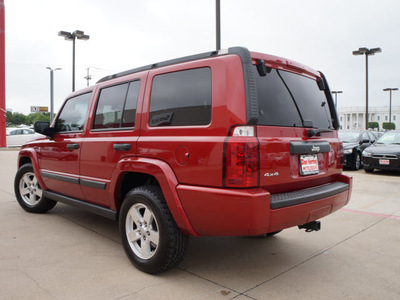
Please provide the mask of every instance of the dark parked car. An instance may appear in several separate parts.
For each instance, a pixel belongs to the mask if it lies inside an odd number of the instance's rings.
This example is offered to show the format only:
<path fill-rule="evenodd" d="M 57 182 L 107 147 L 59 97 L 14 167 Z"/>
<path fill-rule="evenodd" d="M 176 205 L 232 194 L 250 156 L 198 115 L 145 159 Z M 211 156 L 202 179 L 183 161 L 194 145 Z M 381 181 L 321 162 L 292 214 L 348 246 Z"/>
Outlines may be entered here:
<path fill-rule="evenodd" d="M 375 142 L 376 138 L 374 134 L 366 130 L 342 130 L 338 132 L 339 138 L 343 143 L 343 163 L 344 167 L 356 170 L 360 169 L 361 165 L 361 159 L 362 153 L 364 149 L 370 146 Z"/>
<path fill-rule="evenodd" d="M 365 149 L 362 156 L 364 168 L 365 172 L 372 173 L 376 169 L 400 170 L 400 131 L 389 131 L 382 136 L 376 143 L 369 147 Z"/>

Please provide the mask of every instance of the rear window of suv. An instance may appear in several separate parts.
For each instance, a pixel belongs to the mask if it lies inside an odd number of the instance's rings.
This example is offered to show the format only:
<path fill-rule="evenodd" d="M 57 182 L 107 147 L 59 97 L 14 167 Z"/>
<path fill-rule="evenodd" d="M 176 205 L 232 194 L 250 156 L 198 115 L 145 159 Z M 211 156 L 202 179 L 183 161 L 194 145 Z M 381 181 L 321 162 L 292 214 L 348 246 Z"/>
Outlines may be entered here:
<path fill-rule="evenodd" d="M 316 80 L 303 76 L 280 70 L 272 69 L 270 73 L 263 77 L 259 75 L 255 70 L 257 90 L 259 102 L 259 125 L 295 127 L 303 127 L 302 121 L 312 121 L 313 127 L 320 128 L 332 128 L 332 123 L 330 111 L 324 91 L 320 90 Z"/>

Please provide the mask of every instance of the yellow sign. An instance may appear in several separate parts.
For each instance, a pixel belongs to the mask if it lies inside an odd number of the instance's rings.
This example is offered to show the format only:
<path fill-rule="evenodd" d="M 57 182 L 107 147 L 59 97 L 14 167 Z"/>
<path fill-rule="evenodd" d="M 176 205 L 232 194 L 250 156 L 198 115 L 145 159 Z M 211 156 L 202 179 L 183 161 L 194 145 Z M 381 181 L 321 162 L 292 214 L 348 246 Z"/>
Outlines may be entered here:
<path fill-rule="evenodd" d="M 40 112 L 45 113 L 43 112 L 48 112 L 48 107 L 32 106 L 31 107 L 31 112 Z"/>

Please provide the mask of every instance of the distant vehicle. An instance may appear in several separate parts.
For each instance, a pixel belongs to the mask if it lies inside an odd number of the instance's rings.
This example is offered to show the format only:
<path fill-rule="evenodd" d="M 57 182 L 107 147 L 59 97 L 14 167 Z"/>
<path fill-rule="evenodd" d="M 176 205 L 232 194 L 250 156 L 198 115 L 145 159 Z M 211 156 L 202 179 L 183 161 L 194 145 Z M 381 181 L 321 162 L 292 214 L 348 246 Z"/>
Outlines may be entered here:
<path fill-rule="evenodd" d="M 360 169 L 362 165 L 361 160 L 362 153 L 364 149 L 372 145 L 375 141 L 377 139 L 376 136 L 369 131 L 365 130 L 342 130 L 338 132 L 339 138 L 343 144 L 343 163 L 344 167 L 356 170 Z"/>
<path fill-rule="evenodd" d="M 365 149 L 363 153 L 362 159 L 364 167 L 365 172 L 372 173 L 375 169 L 379 169 L 396 170 L 400 171 L 400 131 L 389 131 L 384 134 L 378 141 L 371 146 Z"/>
<path fill-rule="evenodd" d="M 6 128 L 6 141 L 7 147 L 18 147 L 35 138 L 40 136 L 43 137 L 43 136 L 37 133 L 36 134 L 34 130 L 27 128 Z"/>

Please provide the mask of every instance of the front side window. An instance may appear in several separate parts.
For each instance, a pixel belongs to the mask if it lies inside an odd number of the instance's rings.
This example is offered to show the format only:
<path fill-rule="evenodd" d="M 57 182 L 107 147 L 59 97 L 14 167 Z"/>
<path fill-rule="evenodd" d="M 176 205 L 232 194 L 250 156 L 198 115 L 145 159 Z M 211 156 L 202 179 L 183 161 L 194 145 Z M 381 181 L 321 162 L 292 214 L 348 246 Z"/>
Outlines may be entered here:
<path fill-rule="evenodd" d="M 105 88 L 101 90 L 96 110 L 93 127 L 95 129 L 99 129 L 122 128 L 122 127 L 133 128 L 135 125 L 136 108 L 140 85 L 140 81 L 135 81 Z"/>
<path fill-rule="evenodd" d="M 82 131 L 85 121 L 88 108 L 92 93 L 87 93 L 68 99 L 66 102 L 56 122 L 55 128 L 57 132 Z"/>
<path fill-rule="evenodd" d="M 211 68 L 200 68 L 175 72 L 159 75 L 154 77 L 151 96 L 149 119 L 149 123 L 150 127 L 169 126 L 208 125 L 211 121 L 212 93 L 212 89 Z"/>

